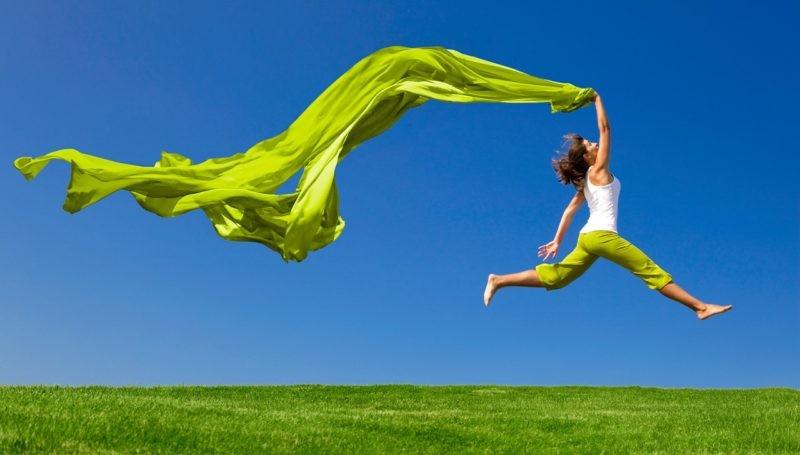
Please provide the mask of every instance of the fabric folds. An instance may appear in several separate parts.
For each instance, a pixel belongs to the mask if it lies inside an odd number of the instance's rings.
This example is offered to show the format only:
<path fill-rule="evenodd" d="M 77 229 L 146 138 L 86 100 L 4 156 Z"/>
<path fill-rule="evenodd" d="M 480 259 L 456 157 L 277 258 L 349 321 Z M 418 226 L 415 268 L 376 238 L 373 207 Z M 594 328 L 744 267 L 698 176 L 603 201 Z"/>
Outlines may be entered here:
<path fill-rule="evenodd" d="M 284 261 L 303 261 L 309 253 L 336 241 L 346 224 L 339 212 L 339 197 L 334 176 L 337 164 L 358 145 L 390 128 L 406 111 L 431 99 L 456 102 L 550 103 L 552 112 L 569 112 L 588 104 L 594 96 L 593 89 L 542 79 L 505 66 L 439 46 L 423 47 L 389 46 L 364 57 L 326 88 L 284 132 L 254 145 L 246 151 L 193 164 L 191 159 L 176 153 L 162 152 L 160 160 L 151 167 L 117 162 L 71 149 L 62 149 L 36 157 L 23 156 L 14 160 L 14 165 L 28 181 L 32 179 L 52 160 L 57 159 L 71 163 L 71 175 L 63 208 L 70 213 L 78 212 L 118 190 L 127 190 L 144 209 L 164 217 L 172 217 L 197 209 L 203 210 L 220 236 L 228 240 L 258 242 L 279 253 Z M 294 193 L 278 194 L 274 192 L 302 168 L 303 172 Z"/>

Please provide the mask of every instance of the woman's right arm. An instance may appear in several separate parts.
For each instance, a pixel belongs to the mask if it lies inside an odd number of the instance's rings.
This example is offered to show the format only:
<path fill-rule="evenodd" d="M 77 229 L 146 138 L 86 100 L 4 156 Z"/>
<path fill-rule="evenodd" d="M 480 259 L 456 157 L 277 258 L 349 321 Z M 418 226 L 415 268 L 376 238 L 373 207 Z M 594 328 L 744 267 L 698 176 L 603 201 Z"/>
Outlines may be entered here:
<path fill-rule="evenodd" d="M 577 191 L 564 211 L 555 236 L 553 240 L 539 247 L 538 256 L 543 257 L 544 260 L 551 256 L 555 258 L 564 236 L 571 223 L 576 212 L 580 209 L 581 205 L 585 200 L 585 197 L 582 191 Z"/>
<path fill-rule="evenodd" d="M 599 135 L 598 153 L 594 165 L 594 170 L 604 170 L 608 172 L 610 156 L 610 126 L 603 103 L 599 94 L 597 94 L 595 100 L 595 106 L 596 106 Z"/>

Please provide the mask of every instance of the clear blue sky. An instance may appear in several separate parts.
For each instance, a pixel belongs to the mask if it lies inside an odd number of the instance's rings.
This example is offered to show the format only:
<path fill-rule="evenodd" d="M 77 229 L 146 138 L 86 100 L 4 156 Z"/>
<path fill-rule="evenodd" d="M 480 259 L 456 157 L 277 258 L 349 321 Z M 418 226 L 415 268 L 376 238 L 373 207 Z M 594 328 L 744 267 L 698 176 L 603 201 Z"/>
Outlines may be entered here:
<path fill-rule="evenodd" d="M 0 383 L 131 384 L 377 383 L 628 384 L 677 387 L 800 386 L 799 226 L 797 155 L 798 93 L 794 27 L 800 18 L 798 2 L 773 2 L 761 9 L 750 2 L 511 3 L 473 2 L 456 7 L 419 2 L 222 2 L 179 6 L 177 2 L 16 2 L 5 2 L 0 22 L 0 154 L 0 208 L 6 220 L 0 226 Z M 549 162 L 566 131 L 597 138 L 594 107 L 554 116 L 546 105 L 429 103 L 408 112 L 392 129 L 362 145 L 336 168 L 345 230 L 337 241 L 299 263 L 288 263 L 262 245 L 221 240 L 200 210 L 170 220 L 142 210 L 127 191 L 117 193 L 73 216 L 61 209 L 70 172 L 67 163 L 55 162 L 29 183 L 12 167 L 12 159 L 67 147 L 128 163 L 152 165 L 164 150 L 182 153 L 197 161 L 238 152 L 281 131 L 337 77 L 363 56 L 387 45 L 444 46 L 554 80 L 595 87 L 603 96 L 614 131 L 612 170 L 622 182 L 618 230 L 673 275 L 677 283 L 707 302 L 736 305 L 731 313 L 705 322 L 612 263 L 602 259 L 570 286 L 553 292 L 527 288 L 502 288 L 488 311 L 481 299 L 487 273 L 512 273 L 537 265 L 536 247 L 552 239 L 571 191 L 556 181 Z M 569 253 L 589 212 L 585 206 L 577 216 L 556 259 Z"/>

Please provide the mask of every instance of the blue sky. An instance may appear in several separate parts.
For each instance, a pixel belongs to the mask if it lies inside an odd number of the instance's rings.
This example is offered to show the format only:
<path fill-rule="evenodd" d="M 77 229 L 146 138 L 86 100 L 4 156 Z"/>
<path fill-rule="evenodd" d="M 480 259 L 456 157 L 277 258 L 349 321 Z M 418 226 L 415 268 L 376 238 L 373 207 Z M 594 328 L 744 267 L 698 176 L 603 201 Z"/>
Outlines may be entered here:
<path fill-rule="evenodd" d="M 6 2 L 0 21 L 0 154 L 0 206 L 6 221 L 0 225 L 0 383 L 114 384 L 452 383 L 638 385 L 674 387 L 800 387 L 799 210 L 796 167 L 797 67 L 791 31 L 800 13 L 797 2 L 774 2 L 763 8 L 749 2 L 503 3 L 468 2 L 459 7 L 425 2 L 216 2 L 17 2 Z M 677 283 L 704 301 L 735 305 L 733 312 L 704 322 L 611 262 L 600 260 L 572 285 L 554 292 L 528 288 L 502 288 L 488 311 L 480 301 L 487 273 L 511 273 L 536 266 L 538 246 L 552 239 L 571 191 L 556 181 L 549 163 L 565 132 L 575 131 L 596 139 L 595 108 L 552 115 L 546 105 L 430 102 L 407 113 L 392 129 L 364 144 L 339 164 L 336 175 L 346 227 L 340 239 L 299 263 L 286 263 L 262 245 L 221 240 L 200 210 L 170 220 L 142 210 L 128 192 L 119 192 L 73 216 L 61 209 L 70 172 L 67 163 L 55 162 L 29 183 L 11 165 L 14 158 L 69 147 L 119 161 L 150 166 L 164 149 L 185 154 L 196 162 L 241 151 L 280 132 L 337 77 L 365 55 L 387 45 L 444 46 L 554 80 L 594 87 L 603 95 L 613 130 L 612 170 L 622 183 L 618 231 L 673 275 Z M 589 213 L 585 205 L 575 218 L 556 260 L 570 252 Z"/>

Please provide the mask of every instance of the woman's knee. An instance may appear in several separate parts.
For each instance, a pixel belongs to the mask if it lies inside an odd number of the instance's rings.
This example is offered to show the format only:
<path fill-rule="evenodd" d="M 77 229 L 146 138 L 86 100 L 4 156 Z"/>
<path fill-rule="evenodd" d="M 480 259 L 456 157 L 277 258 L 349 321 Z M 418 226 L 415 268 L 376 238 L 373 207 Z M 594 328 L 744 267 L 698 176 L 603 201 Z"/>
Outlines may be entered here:
<path fill-rule="evenodd" d="M 572 279 L 562 279 L 550 285 L 545 287 L 547 291 L 548 290 L 555 290 L 560 289 L 566 287 L 569 283 L 573 281 Z"/>
<path fill-rule="evenodd" d="M 668 284 L 673 281 L 672 275 L 667 272 L 662 268 L 650 260 L 647 267 L 644 271 L 637 273 L 649 289 L 660 291 Z"/>
<path fill-rule="evenodd" d="M 546 263 L 541 263 L 536 265 L 534 269 L 537 279 L 542 287 L 549 288 L 560 279 L 558 275 L 552 264 Z"/>
<path fill-rule="evenodd" d="M 549 290 L 561 289 L 575 280 L 584 273 L 593 260 L 587 264 L 579 266 L 565 266 L 562 264 L 553 264 L 543 263 L 536 266 L 537 275 L 543 287 Z"/>

